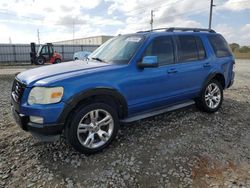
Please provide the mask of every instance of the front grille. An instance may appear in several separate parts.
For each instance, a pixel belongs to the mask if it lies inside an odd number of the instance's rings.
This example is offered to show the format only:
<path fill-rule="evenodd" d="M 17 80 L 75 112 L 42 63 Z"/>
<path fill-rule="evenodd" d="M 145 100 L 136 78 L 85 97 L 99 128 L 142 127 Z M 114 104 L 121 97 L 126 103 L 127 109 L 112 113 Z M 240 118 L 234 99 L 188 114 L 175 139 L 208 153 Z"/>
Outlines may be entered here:
<path fill-rule="evenodd" d="M 26 85 L 22 83 L 15 79 L 13 83 L 12 90 L 12 98 L 13 98 L 15 102 L 20 103 L 22 97 L 26 86 L 24 86 Z"/>

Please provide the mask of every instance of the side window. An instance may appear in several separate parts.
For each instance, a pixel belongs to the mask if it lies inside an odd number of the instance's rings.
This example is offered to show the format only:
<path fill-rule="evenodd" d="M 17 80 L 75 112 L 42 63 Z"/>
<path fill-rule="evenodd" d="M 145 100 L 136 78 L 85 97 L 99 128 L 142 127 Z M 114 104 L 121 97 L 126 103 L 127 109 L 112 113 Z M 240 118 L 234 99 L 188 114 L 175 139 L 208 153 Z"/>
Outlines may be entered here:
<path fill-rule="evenodd" d="M 143 57 L 146 56 L 156 56 L 158 57 L 158 61 L 160 66 L 168 64 L 174 63 L 174 48 L 172 38 L 169 36 L 162 36 L 154 39 L 149 45 L 143 55 Z"/>
<path fill-rule="evenodd" d="M 198 37 L 196 37 L 196 41 L 198 52 L 199 60 L 205 59 L 206 55 L 204 47 L 202 42 L 200 38 Z"/>
<path fill-rule="evenodd" d="M 229 47 L 227 43 L 223 37 L 219 35 L 212 35 L 214 36 L 209 36 L 208 38 L 211 44 L 215 54 L 217 57 L 221 57 L 232 56 L 232 54 Z"/>
<path fill-rule="evenodd" d="M 179 62 L 190 61 L 198 60 L 199 58 L 199 56 L 196 43 L 196 38 L 193 36 L 185 35 L 183 36 L 177 36 L 177 50 Z"/>
<path fill-rule="evenodd" d="M 44 46 L 42 49 L 41 53 L 44 54 L 48 54 L 48 46 Z"/>

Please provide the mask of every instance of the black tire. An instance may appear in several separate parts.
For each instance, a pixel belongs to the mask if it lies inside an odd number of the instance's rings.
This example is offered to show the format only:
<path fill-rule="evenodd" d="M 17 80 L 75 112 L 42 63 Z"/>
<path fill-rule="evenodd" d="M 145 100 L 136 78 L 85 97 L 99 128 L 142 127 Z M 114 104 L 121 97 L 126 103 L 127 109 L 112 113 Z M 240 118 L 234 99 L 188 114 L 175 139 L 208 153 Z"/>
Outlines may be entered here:
<path fill-rule="evenodd" d="M 214 79 L 212 79 L 212 80 L 208 82 L 202 90 L 201 92 L 201 96 L 195 100 L 196 102 L 196 106 L 202 111 L 208 112 L 209 113 L 213 113 L 219 110 L 222 104 L 223 100 L 223 88 L 221 84 L 221 83 Z M 209 97 L 207 93 L 209 89 L 208 88 L 209 86 L 213 88 L 213 86 L 217 86 L 218 87 L 218 91 L 220 95 L 220 99 L 219 102 L 216 102 L 213 100 L 211 94 Z M 213 106 L 214 105 L 209 106 L 210 102 L 211 103 L 211 99 L 213 104 L 217 104 Z M 214 88 L 215 90 L 215 87 Z"/>
<path fill-rule="evenodd" d="M 55 64 L 61 63 L 61 59 L 56 59 L 54 63 Z"/>
<path fill-rule="evenodd" d="M 99 152 L 105 148 L 113 141 L 116 136 L 119 129 L 119 119 L 116 111 L 110 106 L 106 104 L 102 103 L 91 103 L 93 104 L 86 105 L 86 104 L 80 107 L 72 114 L 71 119 L 67 122 L 69 122 L 65 130 L 66 138 L 71 145 L 78 151 L 82 153 L 89 154 L 93 154 Z M 94 148 L 90 148 L 83 145 L 80 140 L 78 132 L 79 128 L 79 125 L 83 118 L 87 116 L 92 110 L 103 110 L 109 113 L 113 120 L 113 129 L 107 141 L 103 141 L 104 143 L 105 144 L 99 146 L 99 147 Z M 89 135 L 85 137 L 89 137 L 90 134 L 94 134 L 94 137 L 99 137 L 101 143 L 102 141 L 98 135 L 98 133 L 93 133 L 89 131 L 81 134 L 85 134 Z M 91 121 L 89 125 L 90 125 L 92 121 Z M 86 138 L 85 143 L 87 139 L 88 138 Z M 94 140 L 96 139 L 98 138 L 94 138 Z"/>
<path fill-rule="evenodd" d="M 78 60 L 77 56 L 74 60 Z"/>
<path fill-rule="evenodd" d="M 44 65 L 45 63 L 45 59 L 43 57 L 39 57 L 35 60 L 35 64 L 38 65 Z"/>

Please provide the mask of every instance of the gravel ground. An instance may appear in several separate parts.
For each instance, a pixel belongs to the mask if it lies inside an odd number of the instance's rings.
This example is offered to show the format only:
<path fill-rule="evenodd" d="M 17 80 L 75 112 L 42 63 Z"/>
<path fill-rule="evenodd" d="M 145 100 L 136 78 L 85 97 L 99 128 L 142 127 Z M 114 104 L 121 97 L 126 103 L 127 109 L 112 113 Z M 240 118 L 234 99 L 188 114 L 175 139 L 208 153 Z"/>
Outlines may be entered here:
<path fill-rule="evenodd" d="M 80 154 L 70 147 L 63 138 L 53 143 L 42 143 L 32 138 L 30 134 L 19 129 L 13 121 L 10 111 L 10 92 L 13 75 L 0 75 L 0 149 L 0 187 L 127 187 L 250 187 L 250 69 L 250 61 L 238 60 L 236 67 L 236 78 L 234 86 L 225 92 L 225 100 L 220 111 L 214 114 L 210 114 L 199 112 L 195 106 L 164 114 L 122 126 L 117 138 L 109 148 L 98 154 L 88 156 Z"/>

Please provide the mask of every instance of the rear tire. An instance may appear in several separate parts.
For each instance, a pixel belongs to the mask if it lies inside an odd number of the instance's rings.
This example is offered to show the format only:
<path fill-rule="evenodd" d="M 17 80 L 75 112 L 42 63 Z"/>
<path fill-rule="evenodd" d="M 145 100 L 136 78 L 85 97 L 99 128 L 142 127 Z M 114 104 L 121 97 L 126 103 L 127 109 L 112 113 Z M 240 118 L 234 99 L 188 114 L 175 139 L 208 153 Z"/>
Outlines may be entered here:
<path fill-rule="evenodd" d="M 201 95 L 200 97 L 196 99 L 196 104 L 199 109 L 206 112 L 211 113 L 218 111 L 222 104 L 223 100 L 223 90 L 222 86 L 217 80 L 213 79 L 212 80 L 208 82 L 202 90 Z"/>
<path fill-rule="evenodd" d="M 69 124 L 66 128 L 66 137 L 70 144 L 78 151 L 82 153 L 89 154 L 97 153 L 105 148 L 113 141 L 116 136 L 119 129 L 119 121 L 117 113 L 112 107 L 106 104 L 102 103 L 93 103 L 88 105 L 83 105 L 78 108 L 71 117 L 73 117 L 69 120 Z"/>
<path fill-rule="evenodd" d="M 55 64 L 61 63 L 61 59 L 56 59 L 54 63 Z"/>

